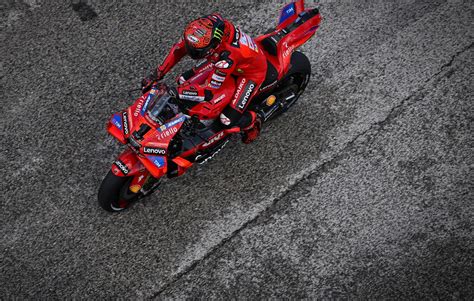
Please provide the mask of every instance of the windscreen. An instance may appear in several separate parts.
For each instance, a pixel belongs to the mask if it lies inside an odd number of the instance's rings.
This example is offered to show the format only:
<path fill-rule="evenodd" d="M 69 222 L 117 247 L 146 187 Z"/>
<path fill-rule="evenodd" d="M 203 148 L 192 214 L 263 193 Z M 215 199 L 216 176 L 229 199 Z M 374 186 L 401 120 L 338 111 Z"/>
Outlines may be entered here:
<path fill-rule="evenodd" d="M 170 100 L 172 98 L 167 92 L 163 91 L 151 90 L 150 92 L 151 98 L 149 103 L 147 107 L 147 115 L 155 122 L 162 125 L 168 120 L 173 117 L 178 113 L 176 105 L 172 104 Z"/>

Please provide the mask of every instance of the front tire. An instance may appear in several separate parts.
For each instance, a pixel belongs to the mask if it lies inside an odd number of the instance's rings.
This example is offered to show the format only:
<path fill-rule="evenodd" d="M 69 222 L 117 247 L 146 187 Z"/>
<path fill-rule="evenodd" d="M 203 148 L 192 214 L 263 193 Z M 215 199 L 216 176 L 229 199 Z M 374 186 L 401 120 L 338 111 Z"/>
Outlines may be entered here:
<path fill-rule="evenodd" d="M 110 170 L 103 180 L 99 189 L 98 198 L 99 205 L 105 210 L 111 212 L 119 212 L 127 208 L 130 202 L 138 198 L 140 193 L 133 193 L 129 190 L 129 186 L 131 182 L 133 177 L 121 177 L 114 175 L 112 171 Z"/>

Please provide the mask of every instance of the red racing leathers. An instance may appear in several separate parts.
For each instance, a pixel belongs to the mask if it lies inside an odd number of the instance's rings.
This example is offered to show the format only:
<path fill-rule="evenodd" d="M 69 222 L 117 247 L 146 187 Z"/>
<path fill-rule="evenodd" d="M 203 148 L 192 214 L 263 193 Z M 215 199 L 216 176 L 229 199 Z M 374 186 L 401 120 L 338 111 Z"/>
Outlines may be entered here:
<path fill-rule="evenodd" d="M 200 63 L 194 68 L 184 73 L 178 80 L 178 97 L 183 97 L 183 99 L 190 99 L 190 95 L 198 101 L 209 101 L 218 92 L 224 81 L 236 79 L 236 91 L 229 104 L 223 111 L 221 115 L 221 122 L 227 126 L 235 125 L 241 118 L 251 99 L 258 91 L 265 78 L 267 67 L 267 63 L 265 55 L 257 46 L 253 39 L 232 24 L 226 20 L 224 34 L 222 41 L 204 61 Z M 182 39 L 173 46 L 164 61 L 157 69 L 162 76 L 169 72 L 186 54 L 185 43 Z M 208 78 L 201 84 L 195 84 L 183 83 L 201 70 L 208 68 L 214 69 L 209 74 Z"/>

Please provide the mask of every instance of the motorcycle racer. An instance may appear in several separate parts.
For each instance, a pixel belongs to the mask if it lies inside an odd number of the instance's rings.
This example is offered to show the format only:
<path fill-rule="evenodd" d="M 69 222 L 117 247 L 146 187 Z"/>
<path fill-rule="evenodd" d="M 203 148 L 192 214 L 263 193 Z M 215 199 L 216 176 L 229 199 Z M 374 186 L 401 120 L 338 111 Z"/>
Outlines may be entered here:
<path fill-rule="evenodd" d="M 254 111 L 245 110 L 265 79 L 267 68 L 267 63 L 265 55 L 257 46 L 253 39 L 246 34 L 242 30 L 223 18 L 218 14 L 212 14 L 192 21 L 186 28 L 180 41 L 173 45 L 169 53 L 162 64 L 155 69 L 149 76 L 142 81 L 142 91 L 146 93 L 153 81 L 162 79 L 185 55 L 189 55 L 192 59 L 203 60 L 190 70 L 183 73 L 178 79 L 178 86 L 170 91 L 177 99 L 192 101 L 210 101 L 219 90 L 225 81 L 236 80 L 236 90 L 230 102 L 220 114 L 220 120 L 223 126 L 229 128 L 235 126 L 240 127 L 243 132 L 242 141 L 247 144 L 253 141 L 259 136 L 262 121 Z M 207 68 L 212 68 L 210 74 L 203 84 L 190 83 L 186 81 Z"/>

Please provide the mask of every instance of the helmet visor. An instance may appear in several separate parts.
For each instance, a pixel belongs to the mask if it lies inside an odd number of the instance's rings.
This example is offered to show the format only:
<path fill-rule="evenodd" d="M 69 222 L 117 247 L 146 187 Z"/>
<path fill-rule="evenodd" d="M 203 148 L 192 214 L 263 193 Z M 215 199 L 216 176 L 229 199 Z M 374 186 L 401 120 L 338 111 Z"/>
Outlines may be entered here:
<path fill-rule="evenodd" d="M 186 41 L 185 42 L 186 50 L 189 56 L 193 59 L 202 59 L 206 57 L 209 54 L 212 47 L 212 43 L 208 46 L 202 48 L 198 48 L 194 47 L 191 45 Z"/>

